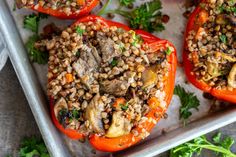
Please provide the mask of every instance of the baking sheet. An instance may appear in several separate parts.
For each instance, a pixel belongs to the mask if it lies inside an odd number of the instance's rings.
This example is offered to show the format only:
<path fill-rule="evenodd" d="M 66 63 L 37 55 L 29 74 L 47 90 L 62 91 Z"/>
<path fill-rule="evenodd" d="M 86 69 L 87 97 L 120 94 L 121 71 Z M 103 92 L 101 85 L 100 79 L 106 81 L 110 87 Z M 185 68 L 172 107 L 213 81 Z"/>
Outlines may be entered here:
<path fill-rule="evenodd" d="M 208 116 L 212 102 L 203 98 L 202 96 L 202 92 L 191 85 L 185 83 L 186 79 L 182 68 L 178 68 L 177 73 L 176 83 L 179 84 L 189 91 L 194 92 L 200 100 L 201 104 L 198 112 L 193 110 L 193 114 L 190 119 L 190 121 L 197 121 L 189 125 L 189 126 L 182 128 L 183 122 L 179 120 L 179 110 L 180 104 L 179 100 L 175 95 L 173 98 L 170 106 L 167 112 L 169 117 L 160 121 L 154 129 L 149 137 L 144 140 L 137 146 L 126 151 L 122 151 L 118 156 L 123 156 L 125 152 L 125 156 L 141 155 L 145 154 L 150 156 L 154 155 L 183 142 L 197 136 L 210 131 L 224 125 L 226 125 L 236 120 L 234 115 L 236 111 L 232 109 L 229 111 L 222 112 L 214 116 Z M 163 6 L 163 13 L 170 15 L 170 20 L 166 26 L 166 30 L 160 33 L 154 34 L 159 36 L 158 37 L 167 39 L 174 43 L 177 49 L 178 57 L 179 61 L 181 61 L 182 41 L 186 20 L 182 15 L 185 10 L 183 7 L 184 5 L 184 0 L 162 0 Z M 66 144 L 61 147 L 66 148 L 66 146 L 73 156 L 99 156 L 104 155 L 104 153 L 96 152 L 96 155 L 88 143 L 81 143 L 77 141 L 73 141 L 61 134 Z M 23 29 L 23 17 L 33 12 L 31 11 L 23 9 L 22 10 L 12 11 L 14 3 L 13 1 L 6 1 L 10 7 L 11 12 L 14 18 L 22 40 L 25 42 L 32 33 L 30 31 Z M 33 64 L 34 69 L 42 87 L 45 93 L 46 91 L 46 85 L 47 79 L 46 75 L 47 71 L 47 66 Z M 64 21 L 51 17 L 41 22 L 41 28 L 47 24 L 53 22 L 62 27 L 71 23 L 71 21 Z M 120 16 L 116 16 L 113 20 L 125 22 Z M 117 6 L 117 1 L 113 0 L 110 8 Z M 58 149 L 49 148 L 50 152 L 58 151 Z M 47 130 L 51 131 L 51 128 L 41 128 L 41 131 Z M 138 5 L 144 2 L 140 0 L 134 5 Z M 49 143 L 49 140 L 45 138 L 45 134 L 43 134 L 45 141 Z M 169 142 L 172 141 L 168 146 L 166 142 Z M 37 116 L 38 112 L 33 114 Z M 145 152 L 146 148 L 150 149 Z M 201 118 L 207 116 L 206 119 Z M 181 129 L 174 130 L 179 127 Z M 162 135 L 164 131 L 166 135 Z M 52 153 L 54 157 L 56 153 Z M 35 109 L 31 106 L 32 110 Z M 155 148 L 152 151 L 151 148 Z M 39 116 L 38 118 L 43 118 Z"/>

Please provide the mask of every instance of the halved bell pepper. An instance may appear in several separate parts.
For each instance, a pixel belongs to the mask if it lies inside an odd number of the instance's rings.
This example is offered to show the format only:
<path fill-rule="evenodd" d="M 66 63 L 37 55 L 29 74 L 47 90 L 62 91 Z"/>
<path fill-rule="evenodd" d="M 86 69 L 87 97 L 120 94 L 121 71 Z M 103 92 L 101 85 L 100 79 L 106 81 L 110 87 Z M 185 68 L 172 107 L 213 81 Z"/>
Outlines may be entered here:
<path fill-rule="evenodd" d="M 95 147 L 97 150 L 111 152 L 122 150 L 131 146 L 135 144 L 143 138 L 139 136 L 134 136 L 134 134 L 130 133 L 129 134 L 124 136 L 113 138 L 108 138 L 104 136 L 100 136 L 95 134 L 90 136 L 89 140 L 93 147 Z M 175 80 L 175 74 L 177 63 L 176 52 L 175 48 L 174 51 L 169 55 L 167 55 L 167 58 L 171 66 L 169 68 L 168 74 L 164 81 L 166 95 L 164 100 L 169 104 L 171 100 L 173 93 L 174 86 Z M 135 32 L 139 35 L 141 36 L 144 41 L 144 44 L 148 44 L 154 53 L 155 52 L 159 49 L 162 48 L 167 48 L 168 45 L 174 48 L 173 43 L 172 45 L 169 41 L 160 39 L 156 37 L 149 33 L 145 32 L 141 30 L 136 30 Z M 116 26 L 125 30 L 129 31 L 130 29 L 129 27 L 120 23 L 109 21 L 101 17 L 95 16 L 91 15 L 93 16 L 88 16 L 80 19 L 74 24 L 77 24 L 81 22 L 98 21 L 102 22 L 106 27 Z M 155 103 L 156 103 L 157 108 L 152 108 L 146 116 L 148 118 L 158 121 L 162 116 L 165 112 L 167 108 L 162 108 L 157 106 L 159 106 L 158 102 L 154 102 Z M 147 132 L 150 132 L 155 125 L 154 123 L 150 121 L 146 121 L 146 122 L 142 124 L 142 127 L 146 129 Z M 143 132 L 142 131 L 142 128 L 136 128 L 139 133 Z M 159 113 L 159 117 L 154 116 L 155 113 Z M 152 102 L 148 101 L 153 104 L 153 101 Z"/>
<path fill-rule="evenodd" d="M 166 40 L 163 40 L 156 37 L 149 33 L 145 32 L 141 30 L 135 30 L 136 33 L 141 36 L 144 42 L 143 44 L 147 44 L 150 48 L 149 53 L 157 52 L 160 48 L 165 49 L 171 46 L 173 50 L 171 54 L 167 54 L 167 59 L 170 64 L 167 74 L 163 81 L 164 85 L 164 90 L 166 94 L 164 100 L 167 104 L 166 107 L 161 106 L 157 99 L 153 97 L 147 102 L 150 107 L 150 111 L 145 116 L 149 119 L 140 126 L 135 128 L 141 135 L 144 127 L 148 134 L 158 121 L 162 118 L 164 114 L 167 109 L 172 97 L 174 88 L 175 79 L 175 75 L 177 63 L 176 50 L 173 45 L 173 44 Z M 122 150 L 131 146 L 135 144 L 144 138 L 143 136 L 136 136 L 132 133 L 128 133 L 130 134 L 114 138 L 109 138 L 104 136 L 96 135 L 98 134 L 93 134 L 89 136 L 89 140 L 92 146 L 98 150 L 102 151 L 111 152 Z M 123 29 L 127 31 L 132 30 L 127 26 L 120 23 L 110 21 L 98 16 L 92 15 L 81 18 L 76 22 L 72 25 L 76 25 L 80 23 L 92 22 L 99 21 L 103 25 L 107 27 L 115 26 Z M 67 130 L 63 128 L 56 119 L 54 114 L 55 113 L 51 112 L 53 121 L 58 128 L 64 133 L 70 137 L 77 139 L 84 137 L 84 135 L 72 130 Z M 51 100 L 51 106 L 53 106 L 53 102 Z"/>
<path fill-rule="evenodd" d="M 185 71 L 187 78 L 193 85 L 202 90 L 205 92 L 209 93 L 215 97 L 221 100 L 224 100 L 229 102 L 236 103 L 236 89 L 233 89 L 232 91 L 225 89 L 227 90 L 222 90 L 214 88 L 207 84 L 208 83 L 195 79 L 197 78 L 192 72 L 193 68 L 193 64 L 191 62 L 188 58 L 188 55 L 189 53 L 187 49 L 187 40 L 186 40 L 189 33 L 189 32 L 193 30 L 197 32 L 202 25 L 208 20 L 205 15 L 207 14 L 207 11 L 202 7 L 201 7 L 199 3 L 199 6 L 195 8 L 195 9 L 190 16 L 188 21 L 184 39 L 183 61 Z M 207 1 L 206 0 L 202 0 L 201 3 L 207 3 Z"/>
<path fill-rule="evenodd" d="M 79 12 L 72 12 L 72 14 L 68 15 L 64 12 L 52 9 L 53 8 L 46 8 L 46 9 L 41 6 L 35 5 L 34 5 L 30 8 L 32 9 L 39 12 L 51 15 L 52 16 L 53 16 L 63 19 L 75 19 L 80 17 L 84 15 L 88 15 L 94 7 L 96 7 L 100 1 L 98 0 L 86 0 L 86 3 L 80 8 Z M 79 1 L 78 2 L 79 4 Z"/>

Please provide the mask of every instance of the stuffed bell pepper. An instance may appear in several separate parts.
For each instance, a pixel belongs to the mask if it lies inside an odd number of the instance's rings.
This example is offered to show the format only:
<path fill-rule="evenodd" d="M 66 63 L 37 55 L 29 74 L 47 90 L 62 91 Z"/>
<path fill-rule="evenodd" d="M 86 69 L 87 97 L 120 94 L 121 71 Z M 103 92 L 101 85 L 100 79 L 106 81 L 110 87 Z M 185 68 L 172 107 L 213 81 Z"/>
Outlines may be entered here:
<path fill-rule="evenodd" d="M 50 103 L 52 120 L 59 129 L 61 131 L 72 139 L 78 139 L 88 137 L 91 144 L 98 150 L 112 152 L 121 150 L 131 146 L 148 136 L 151 130 L 163 115 L 167 109 L 173 94 L 176 66 L 177 62 L 176 57 L 176 51 L 173 45 L 169 42 L 158 38 L 150 34 L 140 30 L 134 31 L 125 25 L 118 23 L 109 21 L 97 16 L 91 15 L 80 19 L 70 27 L 66 29 L 58 36 L 54 36 L 50 39 L 39 41 L 39 44 L 44 47 L 49 54 L 48 71 L 48 94 L 50 98 Z"/>
<path fill-rule="evenodd" d="M 234 103 L 236 103 L 236 11 L 236 1 L 224 0 L 203 0 L 190 16 L 185 36 L 185 42 L 183 56 L 184 65 L 186 74 L 189 81 L 197 87 L 202 90 L 209 93 L 219 99 Z"/>
<path fill-rule="evenodd" d="M 83 15 L 89 14 L 92 9 L 99 3 L 99 0 L 69 0 L 71 1 L 65 0 L 49 0 L 51 1 L 45 0 L 16 0 L 16 4 L 18 8 L 20 8 L 24 7 L 25 8 L 29 8 L 36 11 L 54 16 L 59 18 L 66 19 L 75 19 Z"/>

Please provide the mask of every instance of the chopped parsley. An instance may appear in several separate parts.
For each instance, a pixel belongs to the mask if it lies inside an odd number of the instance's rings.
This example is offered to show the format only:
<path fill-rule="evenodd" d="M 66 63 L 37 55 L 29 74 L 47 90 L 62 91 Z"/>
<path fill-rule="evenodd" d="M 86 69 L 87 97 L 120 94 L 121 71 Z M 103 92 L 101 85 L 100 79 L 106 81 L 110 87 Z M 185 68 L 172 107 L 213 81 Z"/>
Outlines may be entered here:
<path fill-rule="evenodd" d="M 218 7 L 218 11 L 221 13 L 226 12 L 231 13 L 231 12 L 235 14 L 236 14 L 236 7 L 234 6 L 236 3 L 235 1 L 231 3 L 235 3 L 235 4 L 230 5 L 232 6 L 226 7 L 222 5 Z"/>
<path fill-rule="evenodd" d="M 40 50 L 35 47 L 35 42 L 37 42 L 39 38 L 39 36 L 35 34 L 31 36 L 28 40 L 25 46 L 26 46 L 27 51 L 31 61 L 34 62 L 38 63 L 39 64 L 46 64 L 48 61 L 48 53 L 44 52 L 41 52 Z"/>
<path fill-rule="evenodd" d="M 113 59 L 111 63 L 112 68 L 113 67 L 117 65 L 118 64 L 118 60 L 114 58 Z"/>
<path fill-rule="evenodd" d="M 120 106 L 122 110 L 127 110 L 128 108 L 128 104 L 127 103 L 125 104 L 119 104 L 119 106 Z"/>
<path fill-rule="evenodd" d="M 79 110 L 74 110 L 76 109 L 72 110 L 72 114 L 74 118 L 79 118 Z"/>
<path fill-rule="evenodd" d="M 132 43 L 133 46 L 137 46 L 137 45 L 142 43 L 143 41 L 140 35 L 138 35 L 133 31 L 131 31 L 132 35 L 132 39 L 134 40 Z"/>
<path fill-rule="evenodd" d="M 76 32 L 80 35 L 84 35 L 82 34 L 86 31 L 82 29 L 78 26 L 76 28 Z"/>
<path fill-rule="evenodd" d="M 222 43 L 223 42 L 225 45 L 227 41 L 227 39 L 226 35 L 220 35 L 220 37 L 219 37 Z"/>
<path fill-rule="evenodd" d="M 185 120 L 189 118 L 192 114 L 190 110 L 193 109 L 199 110 L 198 109 L 198 105 L 199 107 L 200 103 L 198 99 L 194 94 L 194 93 L 187 92 L 184 88 L 179 85 L 177 85 L 174 90 L 174 94 L 178 96 L 179 97 L 181 102 L 181 106 L 179 110 L 180 112 L 180 119 L 184 119 Z"/>
<path fill-rule="evenodd" d="M 172 52 L 171 48 L 169 47 L 168 46 L 165 52 L 167 55 L 170 55 Z"/>
<path fill-rule="evenodd" d="M 76 54 L 77 57 L 80 57 L 80 51 L 77 51 Z"/>

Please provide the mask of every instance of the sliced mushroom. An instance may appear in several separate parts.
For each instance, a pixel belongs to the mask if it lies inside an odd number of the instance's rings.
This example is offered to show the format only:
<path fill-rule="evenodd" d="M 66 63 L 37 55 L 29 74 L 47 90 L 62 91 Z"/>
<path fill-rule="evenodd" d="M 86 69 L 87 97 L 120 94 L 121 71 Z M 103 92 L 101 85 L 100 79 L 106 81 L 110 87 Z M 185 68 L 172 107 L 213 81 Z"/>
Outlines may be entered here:
<path fill-rule="evenodd" d="M 227 79 L 228 83 L 229 86 L 233 88 L 236 88 L 236 64 L 234 64 L 231 70 L 230 71 L 230 72 Z"/>
<path fill-rule="evenodd" d="M 102 61 L 102 60 L 96 48 L 90 43 L 89 42 L 89 47 L 91 47 L 91 52 L 98 64 L 99 66 L 100 64 Z"/>
<path fill-rule="evenodd" d="M 62 109 L 68 110 L 68 106 L 65 99 L 64 98 L 60 98 L 56 103 L 54 107 L 54 112 L 55 116 L 59 121 L 58 117 L 59 113 Z"/>
<path fill-rule="evenodd" d="M 114 112 L 112 118 L 112 122 L 110 127 L 105 135 L 106 137 L 113 138 L 125 135 L 130 133 L 130 131 L 132 127 L 132 126 L 128 120 L 129 119 L 127 119 L 123 116 L 122 111 L 117 111 L 119 112 Z"/>
<path fill-rule="evenodd" d="M 104 93 L 111 94 L 117 96 L 124 96 L 126 93 L 130 85 L 126 80 L 122 80 L 115 79 L 111 80 L 107 80 L 100 82 L 100 91 Z"/>
<path fill-rule="evenodd" d="M 217 63 L 207 62 L 207 69 L 208 73 L 212 76 L 217 76 L 219 74 L 218 65 Z"/>
<path fill-rule="evenodd" d="M 142 74 L 142 79 L 144 86 L 143 84 L 143 88 L 152 88 L 157 82 L 157 75 L 154 71 L 150 69 L 146 69 Z"/>
<path fill-rule="evenodd" d="M 85 117 L 89 122 L 90 126 L 91 126 L 93 131 L 97 133 L 104 133 L 104 130 L 102 122 L 102 118 L 101 114 L 104 109 L 104 104 L 100 99 L 100 95 L 98 94 L 96 95 L 95 95 L 88 105 L 86 109 L 85 116 Z"/>

